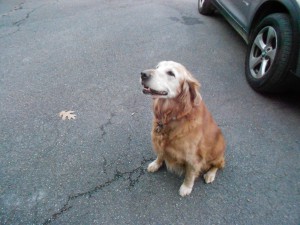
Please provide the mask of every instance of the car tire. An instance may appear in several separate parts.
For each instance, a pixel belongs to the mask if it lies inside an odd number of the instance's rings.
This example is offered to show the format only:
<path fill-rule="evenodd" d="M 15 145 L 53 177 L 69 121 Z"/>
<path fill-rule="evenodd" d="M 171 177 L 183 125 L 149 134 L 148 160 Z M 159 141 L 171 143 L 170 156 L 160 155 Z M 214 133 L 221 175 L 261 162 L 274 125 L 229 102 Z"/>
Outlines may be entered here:
<path fill-rule="evenodd" d="M 245 73 L 248 82 L 253 89 L 259 92 L 272 93 L 285 91 L 292 79 L 291 75 L 288 74 L 288 69 L 291 53 L 293 47 L 291 22 L 287 14 L 281 13 L 274 13 L 264 18 L 253 30 L 247 50 L 245 64 Z"/>
<path fill-rule="evenodd" d="M 205 15 L 212 15 L 215 9 L 212 3 L 211 4 L 211 0 L 198 0 L 198 10 L 200 14 Z"/>

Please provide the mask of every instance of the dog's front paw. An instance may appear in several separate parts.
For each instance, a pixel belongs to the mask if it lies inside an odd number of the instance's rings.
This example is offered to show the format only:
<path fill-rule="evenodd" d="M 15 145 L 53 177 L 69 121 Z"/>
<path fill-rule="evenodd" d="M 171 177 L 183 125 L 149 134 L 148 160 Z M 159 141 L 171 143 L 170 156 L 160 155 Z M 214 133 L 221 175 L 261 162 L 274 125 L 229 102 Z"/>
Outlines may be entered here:
<path fill-rule="evenodd" d="M 192 188 L 187 186 L 184 184 L 182 184 L 179 190 L 179 194 L 183 197 L 184 197 L 188 195 L 192 192 Z"/>
<path fill-rule="evenodd" d="M 158 163 L 156 159 L 155 161 L 151 162 L 148 166 L 147 171 L 150 172 L 156 172 L 160 167 L 162 165 Z"/>
<path fill-rule="evenodd" d="M 204 179 L 207 184 L 210 183 L 212 183 L 215 179 L 216 174 L 217 173 L 213 172 L 208 171 L 205 175 L 204 173 Z"/>

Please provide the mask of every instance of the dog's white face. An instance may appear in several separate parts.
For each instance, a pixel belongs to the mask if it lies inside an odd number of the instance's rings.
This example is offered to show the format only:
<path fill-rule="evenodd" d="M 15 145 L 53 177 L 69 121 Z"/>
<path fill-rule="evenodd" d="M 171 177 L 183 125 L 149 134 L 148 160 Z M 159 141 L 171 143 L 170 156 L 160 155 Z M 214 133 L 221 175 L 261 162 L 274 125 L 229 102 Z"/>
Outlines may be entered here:
<path fill-rule="evenodd" d="M 141 83 L 144 87 L 142 93 L 151 95 L 155 98 L 174 98 L 180 93 L 181 89 L 181 85 L 184 80 L 189 76 L 184 66 L 178 63 L 171 61 L 161 61 L 155 69 L 151 69 L 145 70 L 141 73 Z"/>

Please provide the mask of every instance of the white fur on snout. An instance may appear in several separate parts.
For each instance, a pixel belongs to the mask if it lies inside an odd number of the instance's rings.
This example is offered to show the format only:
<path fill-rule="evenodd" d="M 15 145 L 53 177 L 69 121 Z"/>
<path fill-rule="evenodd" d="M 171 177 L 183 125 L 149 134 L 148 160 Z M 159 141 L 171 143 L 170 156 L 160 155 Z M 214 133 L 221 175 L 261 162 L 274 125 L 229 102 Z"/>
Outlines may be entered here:
<path fill-rule="evenodd" d="M 164 91 L 168 93 L 167 95 L 161 97 L 167 98 L 171 98 L 176 97 L 178 93 L 177 92 L 179 84 L 178 80 L 176 78 L 172 77 L 168 77 L 168 75 L 158 74 L 160 75 L 153 75 L 147 84 L 152 89 L 158 91 Z"/>
<path fill-rule="evenodd" d="M 171 62 L 173 61 L 169 61 L 167 62 L 161 62 L 156 69 L 153 70 L 151 74 L 151 78 L 147 81 L 147 86 L 152 89 L 158 91 L 164 91 L 168 93 L 167 95 L 163 95 L 158 97 L 165 98 L 172 98 L 176 97 L 179 93 L 178 92 L 180 89 L 180 82 L 183 78 L 183 75 L 179 73 L 176 69 L 177 63 Z M 167 71 L 171 71 L 173 72 L 175 76 L 170 76 Z"/>

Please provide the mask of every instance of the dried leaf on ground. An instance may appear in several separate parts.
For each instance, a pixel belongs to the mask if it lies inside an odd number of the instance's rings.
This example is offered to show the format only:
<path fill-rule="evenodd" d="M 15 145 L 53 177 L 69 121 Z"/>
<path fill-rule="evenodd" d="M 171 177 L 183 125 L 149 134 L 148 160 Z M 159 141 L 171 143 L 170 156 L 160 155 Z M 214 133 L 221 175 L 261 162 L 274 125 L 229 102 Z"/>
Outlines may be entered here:
<path fill-rule="evenodd" d="M 59 114 L 59 116 L 63 119 L 61 120 L 69 119 L 67 120 L 74 119 L 75 119 L 76 115 L 74 113 L 73 115 L 74 111 L 61 111 Z"/>

